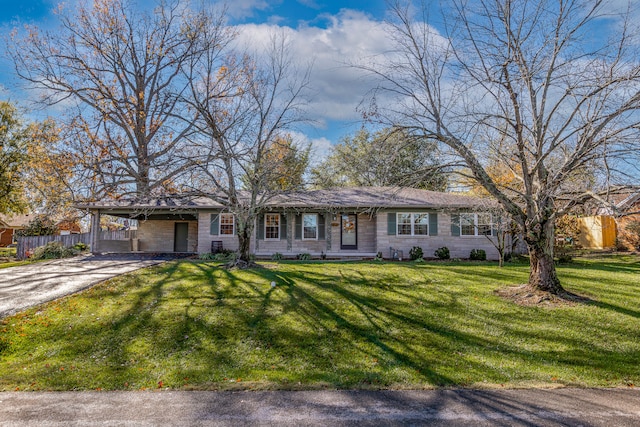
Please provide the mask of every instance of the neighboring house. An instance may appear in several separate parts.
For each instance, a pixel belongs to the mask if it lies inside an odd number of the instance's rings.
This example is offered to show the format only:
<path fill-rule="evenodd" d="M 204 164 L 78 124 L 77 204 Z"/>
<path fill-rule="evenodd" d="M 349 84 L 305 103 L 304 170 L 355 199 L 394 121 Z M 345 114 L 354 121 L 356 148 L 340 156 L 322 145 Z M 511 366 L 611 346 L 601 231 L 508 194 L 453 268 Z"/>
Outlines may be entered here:
<path fill-rule="evenodd" d="M 27 215 L 0 215 L 0 247 L 5 247 L 15 242 L 16 232 L 28 225 L 33 216 Z"/>
<path fill-rule="evenodd" d="M 491 241 L 494 230 L 492 215 L 486 210 L 495 205 L 485 199 L 454 194 L 404 188 L 382 187 L 359 187 L 293 192 L 279 195 L 269 200 L 262 215 L 256 221 L 251 250 L 257 257 L 267 257 L 279 253 L 290 258 L 302 253 L 318 256 L 323 254 L 329 257 L 373 257 L 380 252 L 386 258 L 391 258 L 396 253 L 408 258 L 410 248 L 420 246 L 427 257 L 431 257 L 436 249 L 445 246 L 449 248 L 452 258 L 468 258 L 472 249 L 485 249 L 488 259 L 498 259 L 498 253 Z M 92 212 L 92 251 L 100 252 L 116 246 L 99 238 L 100 215 L 110 215 L 138 219 L 137 242 L 118 246 L 122 251 L 134 247 L 143 252 L 187 252 L 204 253 L 220 248 L 236 250 L 238 245 L 234 215 L 228 212 L 223 205 L 210 199 L 197 198 L 188 201 L 166 198 L 147 203 L 128 201 L 90 203 L 78 207 Z"/>
<path fill-rule="evenodd" d="M 635 192 L 628 195 L 619 202 L 616 205 L 618 236 L 618 241 L 619 245 L 624 247 L 629 250 L 635 250 L 640 249 L 640 236 L 628 230 L 627 226 L 633 222 L 640 222 L 640 192 Z"/>

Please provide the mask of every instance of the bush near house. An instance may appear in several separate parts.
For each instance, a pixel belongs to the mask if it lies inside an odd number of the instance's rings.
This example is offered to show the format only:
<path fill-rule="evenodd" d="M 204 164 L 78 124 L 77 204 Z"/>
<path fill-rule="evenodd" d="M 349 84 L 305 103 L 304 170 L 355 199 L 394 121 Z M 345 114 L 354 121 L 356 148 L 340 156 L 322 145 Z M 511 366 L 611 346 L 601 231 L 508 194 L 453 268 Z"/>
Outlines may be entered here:
<path fill-rule="evenodd" d="M 470 253 L 470 259 L 472 260 L 476 260 L 485 261 L 486 259 L 486 251 L 481 249 L 472 249 Z"/>
<path fill-rule="evenodd" d="M 46 244 L 46 245 L 36 248 L 30 258 L 30 259 L 34 260 L 53 259 L 57 259 L 71 257 L 76 255 L 80 253 L 80 251 L 74 248 L 69 247 L 65 247 L 61 242 L 54 241 Z"/>
<path fill-rule="evenodd" d="M 411 248 L 409 252 L 410 260 L 414 261 L 419 259 L 423 259 L 424 257 L 423 251 L 421 247 L 415 246 Z"/>
<path fill-rule="evenodd" d="M 450 259 L 450 250 L 446 247 L 442 247 L 435 250 L 434 255 L 439 259 L 443 260 Z"/>

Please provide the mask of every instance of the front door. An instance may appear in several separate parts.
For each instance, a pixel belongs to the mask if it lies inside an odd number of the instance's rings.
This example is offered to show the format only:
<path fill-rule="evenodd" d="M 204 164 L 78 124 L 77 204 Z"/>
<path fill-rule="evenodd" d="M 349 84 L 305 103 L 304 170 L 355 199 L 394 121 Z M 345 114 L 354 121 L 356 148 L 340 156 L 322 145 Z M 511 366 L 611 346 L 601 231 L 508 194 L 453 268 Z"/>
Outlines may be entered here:
<path fill-rule="evenodd" d="M 341 217 L 341 249 L 357 249 L 357 215 L 353 214 L 342 214 Z"/>
<path fill-rule="evenodd" d="M 174 252 L 188 252 L 188 223 L 182 222 L 175 222 L 174 245 Z"/>

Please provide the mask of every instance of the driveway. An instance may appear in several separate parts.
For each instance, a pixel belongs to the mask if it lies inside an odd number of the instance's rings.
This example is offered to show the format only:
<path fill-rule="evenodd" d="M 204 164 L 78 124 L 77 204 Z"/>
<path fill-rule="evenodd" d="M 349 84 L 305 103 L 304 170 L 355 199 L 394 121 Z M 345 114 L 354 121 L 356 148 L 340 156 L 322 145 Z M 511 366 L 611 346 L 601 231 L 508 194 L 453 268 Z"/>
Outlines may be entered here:
<path fill-rule="evenodd" d="M 286 392 L 186 392 L 178 391 L 138 392 L 0 392 L 0 426 L 137 426 L 299 426 L 303 425 L 332 426 L 399 426 L 410 425 L 457 426 L 638 426 L 640 422 L 640 391 L 633 389 L 558 389 L 554 390 L 443 390 L 417 391 L 320 391 Z"/>
<path fill-rule="evenodd" d="M 0 319 L 27 308 L 71 294 L 87 288 L 97 283 L 118 275 L 160 263 L 170 259 L 169 255 L 155 254 L 136 254 L 108 255 L 90 255 L 13 267 L 0 270 Z"/>

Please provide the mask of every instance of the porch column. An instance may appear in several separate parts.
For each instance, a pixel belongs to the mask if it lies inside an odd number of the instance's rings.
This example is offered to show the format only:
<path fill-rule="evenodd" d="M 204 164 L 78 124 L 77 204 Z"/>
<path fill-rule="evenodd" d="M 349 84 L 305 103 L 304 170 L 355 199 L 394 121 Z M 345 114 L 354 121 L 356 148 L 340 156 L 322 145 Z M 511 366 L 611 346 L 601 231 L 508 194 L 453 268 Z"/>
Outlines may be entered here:
<path fill-rule="evenodd" d="M 100 224 L 100 210 L 91 210 L 90 235 L 90 247 L 92 253 L 99 253 Z"/>

